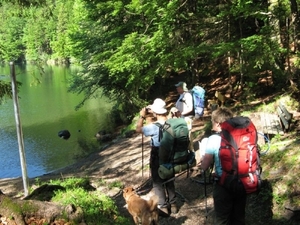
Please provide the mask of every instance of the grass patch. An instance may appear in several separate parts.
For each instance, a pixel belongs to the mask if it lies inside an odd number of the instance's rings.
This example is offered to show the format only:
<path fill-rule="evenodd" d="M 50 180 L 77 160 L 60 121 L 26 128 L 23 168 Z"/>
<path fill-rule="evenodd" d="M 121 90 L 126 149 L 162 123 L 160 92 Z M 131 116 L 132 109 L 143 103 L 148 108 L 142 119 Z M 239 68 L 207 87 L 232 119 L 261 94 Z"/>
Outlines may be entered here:
<path fill-rule="evenodd" d="M 129 220 L 119 215 L 119 213 L 114 201 L 109 197 L 91 187 L 90 183 L 88 178 L 68 178 L 66 179 L 50 180 L 50 183 L 53 184 L 59 185 L 66 188 L 66 191 L 60 190 L 55 192 L 54 196 L 52 197 L 51 201 L 60 203 L 64 205 L 72 204 L 77 207 L 81 208 L 83 212 L 86 224 L 101 225 L 110 225 L 108 224 L 125 225 L 130 224 Z M 123 186 L 121 182 L 117 181 L 106 185 L 108 185 L 111 188 L 115 187 L 119 187 Z M 106 183 L 102 178 L 101 183 L 105 185 Z"/>
<path fill-rule="evenodd" d="M 266 155 L 261 158 L 263 164 L 264 178 L 270 180 L 272 185 L 272 201 L 273 209 L 272 207 L 273 215 L 273 224 L 294 224 L 290 223 L 284 219 L 285 207 L 289 205 L 297 205 L 298 201 L 297 200 L 298 194 L 300 189 L 297 184 L 300 160 L 299 146 L 299 142 L 295 133 L 291 132 L 287 135 L 283 136 L 278 135 L 271 140 L 271 147 L 270 151 Z"/>
<path fill-rule="evenodd" d="M 300 188 L 298 182 L 298 176 L 300 168 L 299 135 L 293 129 L 283 135 L 270 135 L 270 148 L 268 152 L 260 158 L 263 171 L 262 177 L 263 179 L 263 183 L 261 191 L 257 194 L 250 195 L 247 211 L 247 224 L 270 224 L 274 225 L 289 224 L 299 224 L 299 222 L 294 219 L 286 217 L 287 207 L 298 207 L 300 200 Z M 242 114 L 248 116 L 254 112 L 276 113 L 276 107 L 279 102 L 283 103 L 287 108 L 289 112 L 296 111 L 299 107 L 299 102 L 285 94 L 278 97 L 268 104 L 261 104 L 254 107 L 248 111 L 244 110 Z M 263 152 L 266 146 L 260 146 Z"/>
<path fill-rule="evenodd" d="M 113 181 L 113 182 L 108 184 L 109 189 L 111 189 L 115 187 L 118 188 L 122 189 L 123 187 L 123 185 L 121 181 Z"/>

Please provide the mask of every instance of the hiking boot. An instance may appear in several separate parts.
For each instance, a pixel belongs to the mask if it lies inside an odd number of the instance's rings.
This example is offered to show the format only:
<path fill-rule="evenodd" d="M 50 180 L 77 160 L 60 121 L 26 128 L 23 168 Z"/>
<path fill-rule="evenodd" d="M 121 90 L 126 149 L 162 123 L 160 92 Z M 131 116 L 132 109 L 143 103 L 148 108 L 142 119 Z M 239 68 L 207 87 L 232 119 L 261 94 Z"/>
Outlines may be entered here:
<path fill-rule="evenodd" d="M 158 207 L 159 212 L 159 216 L 165 217 L 169 217 L 169 211 L 167 207 Z"/>
<path fill-rule="evenodd" d="M 177 214 L 178 213 L 178 209 L 176 204 L 174 203 L 172 204 L 171 205 L 171 213 L 173 214 Z"/>

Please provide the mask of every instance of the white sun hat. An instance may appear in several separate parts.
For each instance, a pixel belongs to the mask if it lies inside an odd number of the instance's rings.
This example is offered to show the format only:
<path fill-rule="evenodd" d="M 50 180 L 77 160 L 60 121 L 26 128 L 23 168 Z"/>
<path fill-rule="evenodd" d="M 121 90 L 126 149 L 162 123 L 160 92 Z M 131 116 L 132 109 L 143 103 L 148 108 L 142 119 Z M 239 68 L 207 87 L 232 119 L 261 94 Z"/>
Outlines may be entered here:
<path fill-rule="evenodd" d="M 158 98 L 156 99 L 155 99 L 153 103 L 150 107 L 150 108 L 154 113 L 159 114 L 165 114 L 167 112 L 166 105 L 166 104 L 162 99 Z"/>

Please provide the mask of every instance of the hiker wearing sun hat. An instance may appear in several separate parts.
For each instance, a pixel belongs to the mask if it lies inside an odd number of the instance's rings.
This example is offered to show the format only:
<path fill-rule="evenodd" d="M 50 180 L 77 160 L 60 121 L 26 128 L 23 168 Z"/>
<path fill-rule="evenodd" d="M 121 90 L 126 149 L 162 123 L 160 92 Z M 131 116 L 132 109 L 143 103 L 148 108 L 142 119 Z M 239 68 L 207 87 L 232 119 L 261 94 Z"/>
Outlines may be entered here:
<path fill-rule="evenodd" d="M 175 105 L 175 107 L 172 107 L 170 110 L 170 117 L 175 118 L 173 117 L 181 118 L 179 117 L 184 118 L 188 125 L 189 130 L 193 129 L 192 128 L 193 114 L 193 98 L 187 87 L 187 85 L 186 83 L 181 81 L 182 82 L 177 83 L 175 86 L 179 95 L 180 95 Z"/>
<path fill-rule="evenodd" d="M 166 114 L 167 113 L 166 104 L 162 99 L 159 98 L 155 99 L 153 104 L 147 107 L 150 108 L 153 113 L 160 115 Z"/>
<path fill-rule="evenodd" d="M 159 141 L 160 126 L 164 125 L 167 119 L 167 114 L 166 103 L 162 99 L 158 98 L 154 100 L 153 104 L 148 106 L 141 109 L 140 113 L 140 117 L 137 122 L 136 131 L 138 133 L 143 133 L 146 137 L 151 136 L 150 146 L 151 144 L 150 163 L 150 167 L 151 175 L 153 183 L 153 190 L 156 196 L 157 195 L 159 199 L 158 204 L 159 212 L 161 216 L 169 216 L 169 206 L 176 203 L 176 197 L 174 181 L 169 182 L 165 184 L 163 184 L 165 180 L 160 177 L 158 173 L 159 163 L 159 153 L 160 139 Z M 144 121 L 147 113 L 147 109 L 151 110 L 150 111 L 157 120 L 153 123 L 147 124 L 143 126 Z"/>
<path fill-rule="evenodd" d="M 191 94 L 188 90 L 187 85 L 186 83 L 181 81 L 175 85 L 178 93 L 180 95 L 175 105 L 177 110 L 176 115 L 178 117 L 192 117 L 193 113 L 193 98 Z"/>

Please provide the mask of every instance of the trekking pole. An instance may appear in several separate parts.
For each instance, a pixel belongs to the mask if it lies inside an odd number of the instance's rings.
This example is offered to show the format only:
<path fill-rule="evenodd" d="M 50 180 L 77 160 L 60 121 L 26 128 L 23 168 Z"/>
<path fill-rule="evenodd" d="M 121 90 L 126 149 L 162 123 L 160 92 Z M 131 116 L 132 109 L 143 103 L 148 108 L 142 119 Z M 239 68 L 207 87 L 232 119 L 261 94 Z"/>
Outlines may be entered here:
<path fill-rule="evenodd" d="M 145 185 L 146 187 L 148 183 L 152 181 L 149 179 L 148 179 L 136 188 L 135 189 L 137 194 L 139 195 L 145 192 L 147 192 L 151 190 L 153 188 L 149 188 L 142 190 L 141 189 L 145 187 Z"/>
<path fill-rule="evenodd" d="M 207 191 L 206 176 L 206 171 L 204 171 L 204 188 L 205 202 L 205 208 L 206 212 L 205 217 L 207 220 L 208 215 L 207 200 Z"/>
<path fill-rule="evenodd" d="M 163 182 L 162 185 L 166 185 L 165 184 L 170 182 L 174 180 L 180 176 L 186 173 L 188 171 L 186 170 L 185 170 L 180 173 L 178 173 L 178 175 L 171 178 Z"/>
<path fill-rule="evenodd" d="M 144 143 L 143 139 L 145 138 L 143 138 L 144 136 L 142 132 L 142 178 L 144 178 Z"/>

